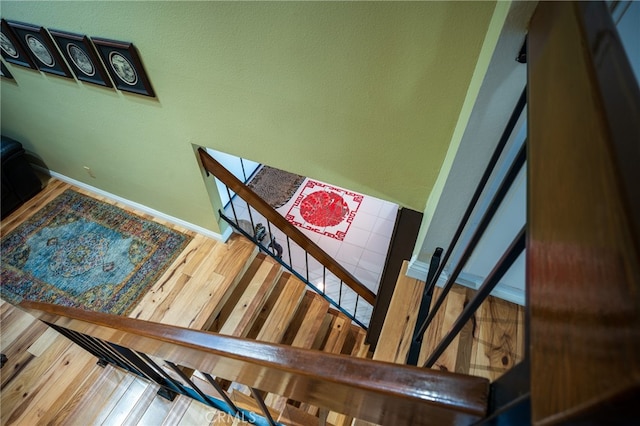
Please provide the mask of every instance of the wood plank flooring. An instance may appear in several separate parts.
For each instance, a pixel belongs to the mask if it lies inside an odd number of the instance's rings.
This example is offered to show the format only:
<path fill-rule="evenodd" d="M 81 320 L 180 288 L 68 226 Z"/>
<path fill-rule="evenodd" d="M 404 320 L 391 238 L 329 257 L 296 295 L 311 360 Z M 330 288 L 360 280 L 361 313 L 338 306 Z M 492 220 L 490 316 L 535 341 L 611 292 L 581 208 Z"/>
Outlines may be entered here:
<path fill-rule="evenodd" d="M 484 377 L 494 381 L 516 364 L 522 360 L 524 355 L 524 307 L 490 296 L 480 307 L 447 349 L 439 358 L 432 368 Z M 475 290 L 454 284 L 435 320 L 425 334 L 418 365 L 422 365 L 441 339 L 450 331 L 453 321 L 475 294 Z M 440 295 L 442 288 L 435 287 L 433 302 Z"/>
<path fill-rule="evenodd" d="M 523 359 L 524 351 L 524 307 L 490 296 L 480 307 L 436 362 L 432 368 L 484 377 L 493 381 Z M 424 282 L 413 279 L 401 273 L 398 278 L 389 309 L 388 318 L 394 317 L 395 321 L 385 321 L 373 359 L 397 363 L 405 363 L 408 355 L 410 341 L 416 322 L 416 315 L 420 296 L 424 287 Z M 427 358 L 441 340 L 450 330 L 456 318 L 475 294 L 475 290 L 458 285 L 454 285 L 424 336 L 418 365 L 424 365 Z M 432 306 L 443 291 L 441 287 L 435 287 Z M 408 267 L 405 261 L 403 272 Z"/>

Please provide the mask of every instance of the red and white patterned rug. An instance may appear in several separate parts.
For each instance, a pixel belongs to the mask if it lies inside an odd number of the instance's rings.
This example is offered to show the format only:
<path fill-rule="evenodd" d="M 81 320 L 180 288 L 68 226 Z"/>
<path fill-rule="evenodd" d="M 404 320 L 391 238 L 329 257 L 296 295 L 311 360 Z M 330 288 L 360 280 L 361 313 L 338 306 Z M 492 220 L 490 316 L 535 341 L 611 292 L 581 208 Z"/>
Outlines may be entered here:
<path fill-rule="evenodd" d="M 345 238 L 363 199 L 362 195 L 309 179 L 296 198 L 294 203 L 285 217 L 291 223 L 297 226 L 341 241 Z"/>

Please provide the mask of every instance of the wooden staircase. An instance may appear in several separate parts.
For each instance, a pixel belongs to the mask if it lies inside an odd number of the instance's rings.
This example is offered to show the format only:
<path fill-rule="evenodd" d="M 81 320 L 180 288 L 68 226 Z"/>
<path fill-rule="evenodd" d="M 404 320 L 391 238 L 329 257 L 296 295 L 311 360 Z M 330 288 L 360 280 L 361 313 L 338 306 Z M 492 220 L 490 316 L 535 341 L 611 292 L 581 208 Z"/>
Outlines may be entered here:
<path fill-rule="evenodd" d="M 223 334 L 333 353 L 364 357 L 368 355 L 368 346 L 364 342 L 366 331 L 351 323 L 345 315 L 331 308 L 325 299 L 310 290 L 298 279 L 282 269 L 277 262 L 261 253 L 242 238 L 235 236 L 226 245 L 203 239 L 198 250 L 187 247 L 170 270 L 153 286 L 130 316 L 139 319 L 211 331 Z M 103 368 L 95 366 L 96 359 L 58 334 L 51 356 L 59 359 L 63 347 L 68 352 L 67 357 L 81 357 L 84 374 L 76 375 L 74 392 L 55 405 L 56 413 L 42 416 L 54 424 L 111 424 L 115 425 L 158 424 L 174 425 L 203 424 L 245 424 L 241 421 L 182 395 L 170 401 L 157 395 L 158 385 L 111 366 Z M 11 361 L 40 338 L 47 327 L 19 309 L 3 302 L 7 318 L 16 317 L 22 320 L 12 322 L 20 327 L 12 333 L 3 331 L 3 349 L 12 341 Z M 265 394 L 265 399 L 275 420 L 286 424 L 318 424 L 319 409 L 275 394 Z M 19 392 L 26 383 L 22 383 L 14 389 L 9 380 L 11 365 L 3 368 L 3 386 L 12 392 L 13 399 L 9 400 L 3 395 L 3 407 L 8 415 L 2 424 L 20 424 L 27 418 L 6 406 L 11 402 L 28 407 L 32 400 L 20 401 Z M 218 379 L 238 407 L 261 413 L 247 387 Z M 197 386 L 215 398 L 221 397 L 199 372 L 184 370 Z M 335 413 L 323 413 L 331 418 L 330 424 L 347 424 L 347 419 Z M 32 363 L 27 366 L 41 369 L 33 374 L 40 374 L 49 366 Z M 156 359 L 174 379 L 180 380 L 176 373 Z M 33 332 L 20 336 L 26 327 Z"/>
<path fill-rule="evenodd" d="M 339 354 L 350 354 L 363 357 L 368 355 L 368 346 L 364 342 L 366 331 L 351 324 L 345 315 L 331 308 L 325 299 L 310 290 L 298 279 L 282 269 L 278 263 L 264 254 L 253 251 L 244 261 L 236 280 L 227 280 L 226 294 L 218 293 L 217 300 L 222 301 L 212 307 L 215 315 L 201 315 L 197 317 L 200 323 L 208 326 L 208 330 L 223 334 Z M 244 424 L 243 422 L 194 400 L 181 396 L 170 402 L 156 395 L 157 385 L 108 366 L 76 408 L 91 412 L 96 416 L 91 420 L 85 415 L 78 424 L 159 424 L 174 425 L 203 424 L 204 419 L 215 424 Z M 264 399 L 275 420 L 285 424 L 318 425 L 320 409 L 273 394 L 266 394 Z M 218 379 L 232 400 L 240 407 L 261 414 L 260 409 L 247 387 Z M 190 377 L 198 387 L 213 397 L 219 397 L 218 393 L 198 371 Z M 350 419 L 336 413 L 326 413 L 330 419 L 328 424 L 350 424 Z M 110 393 L 109 404 L 104 404 L 102 396 L 96 401 L 96 395 L 103 395 Z M 188 315 L 181 323 L 193 324 L 195 319 Z M 201 302 L 194 299 L 195 308 L 200 310 Z M 166 366 L 166 372 L 176 379 L 176 375 Z M 170 318 L 183 318 L 175 314 Z"/>
<path fill-rule="evenodd" d="M 195 234 L 193 239 L 168 270 L 147 292 L 129 314 L 130 318 L 201 330 L 323 352 L 404 364 L 424 282 L 405 277 L 406 263 L 398 278 L 396 288 L 375 354 L 371 353 L 365 341 L 366 332 L 336 310 L 321 296 L 311 291 L 298 279 L 282 269 L 276 261 L 259 252 L 251 242 L 236 234 L 225 244 Z M 234 418 L 187 397 L 179 396 L 169 401 L 157 395 L 158 385 L 111 366 L 103 368 L 96 365 L 96 358 L 18 308 L 2 301 L 2 350 L 10 359 L 2 370 L 2 424 L 208 424 L 242 424 L 242 419 Z M 275 420 L 284 424 L 307 425 L 323 422 L 332 425 L 349 425 L 353 418 L 271 393 L 261 393 Z M 217 379 L 232 401 L 242 409 L 261 413 L 247 386 Z M 53 180 L 42 193 L 25 207 L 31 212 L 69 186 Z M 200 371 L 181 369 L 196 386 L 215 398 L 221 397 Z M 161 359 L 153 358 L 175 380 L 189 385 Z M 3 223 L 3 231 L 7 232 L 18 223 L 11 218 Z"/>
<path fill-rule="evenodd" d="M 235 234 L 225 244 L 191 232 L 193 239 L 171 266 L 147 292 L 129 314 L 130 318 L 199 330 L 322 352 L 364 358 L 373 356 L 365 342 L 366 332 L 330 305 L 322 296 L 308 289 L 304 283 L 281 268 L 275 260 L 263 254 L 247 239 Z M 184 396 L 178 396 L 172 402 L 156 394 L 159 386 L 112 366 L 104 368 L 97 366 L 95 357 L 17 307 L 1 301 L 2 351 L 10 360 L 2 369 L 1 420 L 2 425 L 21 424 L 242 424 L 242 418 L 238 419 Z M 415 323 L 414 308 L 424 283 L 406 278 L 403 270 L 398 279 L 397 290 L 375 356 L 379 360 L 404 363 L 398 347 L 408 343 L 410 325 Z M 260 392 L 274 419 L 284 424 L 302 425 L 324 423 L 334 425 L 352 424 L 352 418 L 276 394 Z M 9 232 L 27 216 L 72 186 L 52 179 L 39 195 L 1 223 L 2 233 Z M 231 400 L 240 408 L 259 413 L 260 409 L 246 386 L 217 379 Z M 201 372 L 181 368 L 191 381 L 209 396 L 221 398 Z M 161 359 L 152 357 L 172 379 L 191 387 Z M 110 202 L 106 199 L 73 186 L 76 191 Z M 398 324 L 405 324 L 407 328 L 400 333 Z M 184 233 L 189 231 L 164 223 Z"/>

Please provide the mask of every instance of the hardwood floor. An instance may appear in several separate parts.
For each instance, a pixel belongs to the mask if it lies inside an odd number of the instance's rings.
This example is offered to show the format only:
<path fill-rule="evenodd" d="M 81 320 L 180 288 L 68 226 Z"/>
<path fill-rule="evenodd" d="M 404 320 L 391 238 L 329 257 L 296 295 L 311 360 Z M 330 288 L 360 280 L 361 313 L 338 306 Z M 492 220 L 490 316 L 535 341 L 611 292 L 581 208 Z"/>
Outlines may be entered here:
<path fill-rule="evenodd" d="M 493 381 L 523 359 L 524 351 L 524 307 L 490 296 L 480 307 L 458 335 L 439 358 L 432 368 L 483 377 Z M 424 282 L 407 277 L 405 273 L 408 265 L 406 261 L 398 278 L 387 316 L 387 318 L 396 318 L 396 321 L 385 321 L 373 359 L 398 363 L 406 362 L 415 325 L 418 307 L 424 286 Z M 457 317 L 476 292 L 472 289 L 458 285 L 454 285 L 424 336 L 418 364 L 423 365 L 440 340 L 448 333 Z M 441 293 L 442 288 L 436 287 L 432 301 L 432 305 Z"/>
<path fill-rule="evenodd" d="M 192 235 L 193 239 L 172 265 L 131 312 L 131 317 L 230 334 L 324 351 L 369 356 L 363 331 L 350 325 L 347 319 L 329 308 L 328 302 L 319 296 L 306 291 L 304 284 L 279 271 L 246 240 L 235 236 L 224 244 L 169 223 L 157 220 L 167 226 Z M 155 425 L 246 424 L 235 419 L 217 414 L 213 409 L 181 396 L 171 403 L 156 395 L 157 386 L 113 367 L 99 367 L 95 358 L 28 314 L 6 302 L 0 301 L 0 348 L 9 360 L 1 370 L 0 393 L 0 425 L 65 424 L 90 425 Z M 438 361 L 435 368 L 477 375 L 494 379 L 517 361 L 522 353 L 522 308 L 491 298 Z M 395 311 L 383 329 L 385 345 L 379 343 L 375 359 L 402 362 L 407 350 L 407 331 L 415 320 L 415 298 L 422 283 L 401 274 L 390 312 Z M 286 398 L 268 394 L 266 401 L 284 424 L 318 424 L 318 415 L 327 416 L 331 425 L 350 424 L 351 419 L 336 413 L 327 413 L 304 404 L 289 405 Z M 0 234 L 4 235 L 72 185 L 52 179 L 43 191 L 0 223 Z M 442 313 L 425 339 L 425 348 L 440 338 L 471 295 L 470 290 L 457 286 L 448 297 Z M 251 406 L 241 387 L 233 385 L 228 393 L 242 406 Z M 157 219 L 77 188 L 72 189 L 113 204 L 151 220 Z M 207 383 L 196 375 L 192 379 L 207 390 Z"/>

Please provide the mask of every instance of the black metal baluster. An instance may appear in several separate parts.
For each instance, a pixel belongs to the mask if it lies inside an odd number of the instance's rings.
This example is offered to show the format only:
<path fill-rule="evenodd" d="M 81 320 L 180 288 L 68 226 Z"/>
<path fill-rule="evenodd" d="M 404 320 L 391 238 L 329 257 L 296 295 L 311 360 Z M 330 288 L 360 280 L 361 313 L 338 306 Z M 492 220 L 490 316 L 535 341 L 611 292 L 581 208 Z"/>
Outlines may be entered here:
<path fill-rule="evenodd" d="M 484 301 L 490 294 L 518 257 L 525 249 L 526 241 L 525 227 L 523 227 L 496 265 L 484 281 L 471 301 L 466 305 L 449 332 L 440 342 L 431 354 L 423 366 L 430 369 L 434 364 Z"/>
<path fill-rule="evenodd" d="M 229 397 L 219 384 L 211 375 L 207 373 L 201 372 L 207 380 L 214 388 L 229 407 L 232 412 L 235 415 L 239 413 L 239 409 L 238 408 Z"/>
<path fill-rule="evenodd" d="M 252 395 L 257 402 L 261 409 L 264 415 L 268 422 L 271 426 L 277 426 L 277 424 L 274 420 L 265 403 L 263 398 L 262 397 L 259 392 L 257 392 L 254 388 L 250 387 L 250 390 Z"/>
<path fill-rule="evenodd" d="M 360 297 L 358 293 L 357 295 L 355 305 L 353 317 L 355 318 L 357 314 L 358 302 Z"/>
<path fill-rule="evenodd" d="M 165 363 L 174 370 L 185 383 L 189 384 L 196 393 L 203 399 L 200 401 L 206 404 L 215 408 L 219 408 L 219 405 L 194 384 L 192 380 L 184 374 L 184 372 L 175 364 L 169 361 L 165 361 Z"/>
<path fill-rule="evenodd" d="M 464 228 L 468 221 L 504 149 L 526 105 L 526 94 L 527 88 L 525 87 L 514 109 L 497 145 L 496 146 L 483 175 L 480 180 L 466 210 L 442 260 L 431 282 L 426 282 L 426 292 L 432 293 L 438 279 L 447 263 L 450 256 L 462 233 Z"/>
<path fill-rule="evenodd" d="M 293 267 L 292 260 L 292 255 L 291 250 L 290 239 L 288 235 L 286 239 L 287 243 L 288 252 L 289 262 L 289 266 Z"/>
<path fill-rule="evenodd" d="M 270 221 L 268 219 L 267 222 L 267 228 L 268 232 L 267 239 L 269 240 L 267 246 L 270 247 L 274 255 L 278 254 L 277 253 L 274 246 L 272 244 L 273 240 L 274 242 L 274 237 L 272 233 Z"/>
<path fill-rule="evenodd" d="M 143 371 L 139 370 L 137 367 L 130 362 L 122 355 L 111 346 L 111 343 L 95 338 L 93 338 L 98 345 L 111 354 L 112 354 L 117 361 L 116 364 L 121 368 L 139 376 L 146 378 L 151 380 L 151 378 L 146 376 Z"/>
<path fill-rule="evenodd" d="M 247 205 L 247 208 L 250 221 L 252 229 L 252 233 L 254 237 L 255 240 L 257 240 L 256 229 L 256 224 L 254 223 L 253 216 L 251 212 L 251 207 L 249 203 L 245 201 Z"/>
<path fill-rule="evenodd" d="M 246 184 L 248 179 L 247 178 L 246 172 L 243 159 L 241 158 L 239 158 L 241 166 L 243 177 L 243 183 Z"/>
<path fill-rule="evenodd" d="M 421 340 L 419 335 L 417 334 L 421 325 L 428 316 L 433 294 L 434 287 L 431 288 L 431 293 L 427 292 L 427 286 L 425 283 L 425 289 L 423 292 L 422 298 L 415 324 L 413 337 L 411 343 L 407 360 L 407 365 L 417 365 L 421 347 Z M 440 259 L 443 251 L 443 248 L 437 247 L 431 259 L 426 282 L 427 284 L 433 280 L 440 263 Z"/>
<path fill-rule="evenodd" d="M 98 365 L 104 366 L 108 363 L 115 365 L 118 365 L 117 360 L 112 357 L 109 353 L 99 348 L 95 343 L 91 341 L 89 337 L 83 334 L 49 323 L 46 323 L 61 334 L 80 346 L 99 359 Z"/>
<path fill-rule="evenodd" d="M 454 284 L 456 280 L 490 223 L 494 215 L 523 166 L 526 160 L 526 142 L 521 148 L 517 156 L 504 179 L 490 203 L 486 211 L 473 234 L 460 259 L 444 286 L 440 295 L 436 301 L 431 311 L 416 333 L 418 337 L 418 341 L 422 342 L 424 333 L 435 317 L 436 314 Z M 433 277 L 433 282 L 437 281 L 437 277 Z"/>
<path fill-rule="evenodd" d="M 137 352 L 138 356 L 146 362 L 158 373 L 164 378 L 166 385 L 162 389 L 158 391 L 158 395 L 162 396 L 167 399 L 173 401 L 176 394 L 188 395 L 188 392 L 185 390 L 183 385 L 172 378 L 163 368 L 153 361 L 150 357 L 145 354 L 141 352 Z"/>
<path fill-rule="evenodd" d="M 163 376 L 157 373 L 152 366 L 139 356 L 138 353 L 130 349 L 113 343 L 104 342 L 108 344 L 132 365 L 139 371 L 143 373 L 148 379 L 162 386 L 166 386 Z"/>
<path fill-rule="evenodd" d="M 339 292 L 338 305 L 342 306 L 341 305 L 341 301 L 343 285 L 343 281 L 341 280 L 340 279 Z"/>
<path fill-rule="evenodd" d="M 305 267 L 306 273 L 306 281 L 309 282 L 309 264 L 308 257 L 308 253 L 305 249 L 305 261 L 306 269 Z"/>
<path fill-rule="evenodd" d="M 225 186 L 230 202 L 235 223 L 238 224 L 238 219 L 232 197 L 228 186 L 225 185 Z"/>

